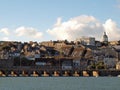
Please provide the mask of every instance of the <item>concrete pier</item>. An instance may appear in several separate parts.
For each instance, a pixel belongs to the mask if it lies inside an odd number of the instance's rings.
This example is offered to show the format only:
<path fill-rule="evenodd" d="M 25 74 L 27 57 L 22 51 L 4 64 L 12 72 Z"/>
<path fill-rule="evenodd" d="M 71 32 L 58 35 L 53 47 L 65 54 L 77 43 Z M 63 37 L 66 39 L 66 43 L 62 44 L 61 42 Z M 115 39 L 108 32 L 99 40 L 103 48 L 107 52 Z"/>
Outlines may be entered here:
<path fill-rule="evenodd" d="M 83 76 L 88 77 L 89 75 L 87 71 L 83 71 Z"/>
<path fill-rule="evenodd" d="M 45 71 L 44 71 L 42 76 L 47 77 L 50 75 Z"/>
<path fill-rule="evenodd" d="M 5 77 L 6 75 L 1 71 L 0 70 L 0 75 L 1 77 Z"/>
<path fill-rule="evenodd" d="M 56 71 L 55 70 L 53 76 L 58 77 L 59 75 L 60 74 Z"/>
<path fill-rule="evenodd" d="M 73 76 L 78 77 L 80 76 L 76 70 L 74 74 L 73 75 Z"/>
<path fill-rule="evenodd" d="M 50 76 L 52 77 L 65 76 L 63 77 L 69 76 L 80 77 L 84 76 L 82 77 L 86 77 L 93 76 L 91 77 L 106 76 L 116 76 L 117 78 L 118 74 L 120 77 L 120 70 L 47 70 L 33 69 L 23 69 L 25 70 L 21 69 L 6 69 L 8 70 L 4 69 L 0 69 L 0 77 L 6 76 L 7 78 L 7 76 L 10 77 L 16 77 L 16 76 L 20 77 L 18 76 L 23 77 L 21 76 L 25 77 L 29 76 L 36 77 L 41 76 L 46 77 Z"/>
<path fill-rule="evenodd" d="M 94 77 L 98 77 L 99 75 L 98 71 L 93 71 L 92 73 Z"/>
<path fill-rule="evenodd" d="M 22 72 L 23 73 L 18 76 L 26 77 L 29 75 L 24 72 L 26 71 L 22 71 Z"/>
<path fill-rule="evenodd" d="M 63 75 L 64 76 L 69 76 L 68 72 L 66 70 Z"/>
<path fill-rule="evenodd" d="M 32 72 L 31 76 L 36 77 L 40 76 L 35 72 L 37 71 L 33 71 L 33 74 Z"/>
<path fill-rule="evenodd" d="M 12 77 L 16 77 L 18 75 L 13 72 L 15 71 L 11 71 L 11 72 L 8 76 Z"/>

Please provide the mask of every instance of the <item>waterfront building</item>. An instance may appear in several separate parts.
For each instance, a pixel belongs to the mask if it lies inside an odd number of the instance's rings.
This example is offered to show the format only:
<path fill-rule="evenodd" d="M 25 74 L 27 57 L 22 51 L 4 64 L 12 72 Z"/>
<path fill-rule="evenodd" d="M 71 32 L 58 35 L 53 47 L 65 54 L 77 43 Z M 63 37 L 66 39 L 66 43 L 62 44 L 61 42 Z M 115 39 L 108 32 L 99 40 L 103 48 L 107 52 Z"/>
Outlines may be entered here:
<path fill-rule="evenodd" d="M 61 59 L 62 69 L 63 70 L 71 70 L 72 69 L 72 65 L 73 65 L 72 59 Z"/>

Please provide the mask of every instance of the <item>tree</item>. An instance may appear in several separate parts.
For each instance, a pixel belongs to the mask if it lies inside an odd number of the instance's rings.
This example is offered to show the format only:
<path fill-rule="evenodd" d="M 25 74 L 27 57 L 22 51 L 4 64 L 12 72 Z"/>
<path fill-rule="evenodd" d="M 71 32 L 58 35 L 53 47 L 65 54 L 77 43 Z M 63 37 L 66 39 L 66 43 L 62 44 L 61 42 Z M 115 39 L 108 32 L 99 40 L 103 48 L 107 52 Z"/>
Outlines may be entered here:
<path fill-rule="evenodd" d="M 94 63 L 92 62 L 88 67 L 88 69 L 106 69 L 106 64 L 105 66 L 104 62 L 100 61 L 101 62 Z"/>
<path fill-rule="evenodd" d="M 105 67 L 104 62 L 98 62 L 96 65 L 96 69 L 105 69 Z"/>

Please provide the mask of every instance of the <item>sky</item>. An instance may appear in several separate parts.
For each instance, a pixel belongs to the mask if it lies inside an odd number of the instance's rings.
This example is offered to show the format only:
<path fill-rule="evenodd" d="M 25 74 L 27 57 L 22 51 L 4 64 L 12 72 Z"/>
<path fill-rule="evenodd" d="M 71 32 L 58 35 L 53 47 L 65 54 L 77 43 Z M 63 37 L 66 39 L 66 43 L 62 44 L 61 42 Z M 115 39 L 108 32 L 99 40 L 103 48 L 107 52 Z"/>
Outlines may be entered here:
<path fill-rule="evenodd" d="M 108 35 L 108 39 L 111 41 L 120 40 L 120 0 L 0 0 L 0 41 L 37 41 L 37 42 L 53 40 L 63 40 L 68 39 L 66 40 L 72 41 L 83 36 L 90 37 L 95 37 L 97 41 L 98 40 L 101 40 L 104 31 Z"/>

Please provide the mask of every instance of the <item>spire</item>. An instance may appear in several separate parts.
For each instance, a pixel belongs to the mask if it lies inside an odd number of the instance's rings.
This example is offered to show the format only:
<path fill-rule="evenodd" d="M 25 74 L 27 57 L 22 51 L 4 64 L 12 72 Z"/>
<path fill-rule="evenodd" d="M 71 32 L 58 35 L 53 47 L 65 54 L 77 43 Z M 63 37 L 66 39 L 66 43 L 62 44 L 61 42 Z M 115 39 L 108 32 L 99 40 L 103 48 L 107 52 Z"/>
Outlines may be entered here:
<path fill-rule="evenodd" d="M 104 35 L 106 35 L 106 32 L 104 32 Z"/>
<path fill-rule="evenodd" d="M 108 35 L 107 37 L 106 32 L 104 32 L 103 37 L 103 42 L 108 42 Z"/>
<path fill-rule="evenodd" d="M 104 35 L 106 35 L 106 32 L 104 32 Z"/>

